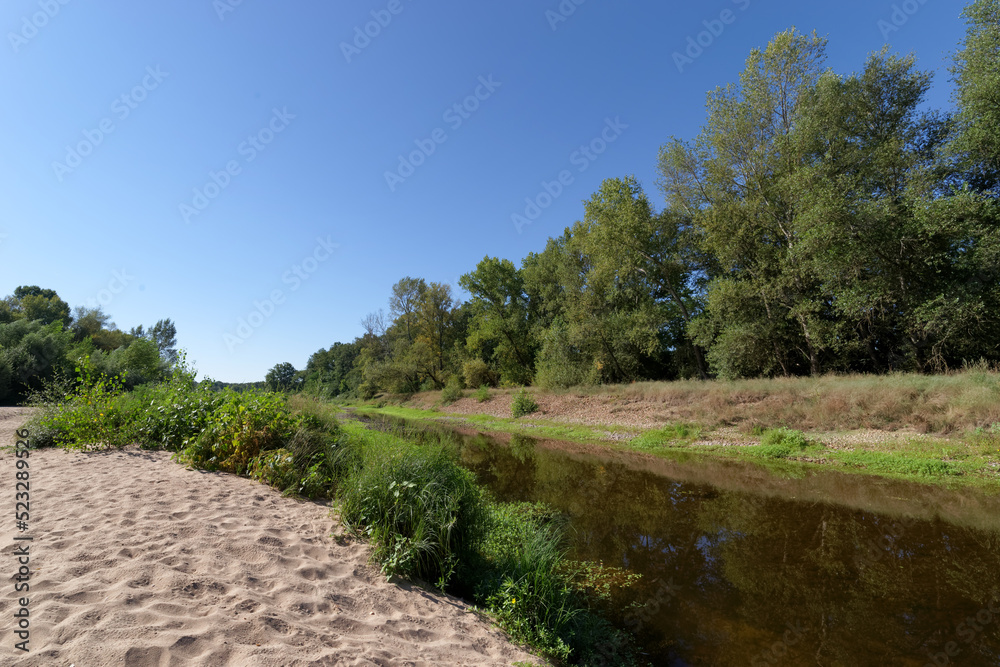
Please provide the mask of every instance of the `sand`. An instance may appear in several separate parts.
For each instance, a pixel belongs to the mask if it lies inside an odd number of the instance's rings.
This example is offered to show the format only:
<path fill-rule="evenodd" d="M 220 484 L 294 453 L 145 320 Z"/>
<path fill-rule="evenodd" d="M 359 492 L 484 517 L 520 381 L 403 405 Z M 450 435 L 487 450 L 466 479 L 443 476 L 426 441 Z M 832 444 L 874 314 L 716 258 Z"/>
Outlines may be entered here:
<path fill-rule="evenodd" d="M 13 521 L 14 454 L 0 451 L 0 484 L 9 507 L 0 525 L 1 567 L 6 569 L 0 611 L 0 666 L 73 665 L 80 667 L 205 665 L 210 666 L 379 665 L 510 665 L 515 661 L 543 662 L 520 649 L 459 600 L 430 592 L 404 582 L 390 583 L 367 563 L 369 548 L 364 543 L 335 537 L 336 525 L 327 505 L 285 498 L 269 487 L 235 476 L 189 470 L 170 460 L 168 453 L 132 450 L 87 454 L 41 449 L 30 454 L 30 531 L 18 534 Z M 13 579 L 18 565 L 12 555 L 15 535 L 30 535 L 30 653 L 16 651 L 13 614 L 18 607 Z M 23 413 L 0 408 L 0 445 L 12 444 L 13 423 L 22 421 Z"/>

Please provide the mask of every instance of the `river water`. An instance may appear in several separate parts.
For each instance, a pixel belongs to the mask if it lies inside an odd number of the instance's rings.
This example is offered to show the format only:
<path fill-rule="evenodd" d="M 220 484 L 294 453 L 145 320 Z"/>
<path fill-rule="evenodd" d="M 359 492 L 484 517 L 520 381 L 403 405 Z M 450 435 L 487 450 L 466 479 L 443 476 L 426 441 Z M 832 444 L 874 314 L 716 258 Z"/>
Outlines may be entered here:
<path fill-rule="evenodd" d="M 606 612 L 615 624 L 634 631 L 653 665 L 963 666 L 1000 665 L 1000 497 L 975 490 L 951 491 L 938 487 L 791 466 L 779 476 L 750 464 L 685 455 L 664 459 L 570 443 L 409 424 L 421 439 L 442 440 L 454 449 L 460 462 L 503 501 L 543 501 L 570 517 L 570 557 L 618 567 L 643 575 L 639 583 L 616 592 Z"/>

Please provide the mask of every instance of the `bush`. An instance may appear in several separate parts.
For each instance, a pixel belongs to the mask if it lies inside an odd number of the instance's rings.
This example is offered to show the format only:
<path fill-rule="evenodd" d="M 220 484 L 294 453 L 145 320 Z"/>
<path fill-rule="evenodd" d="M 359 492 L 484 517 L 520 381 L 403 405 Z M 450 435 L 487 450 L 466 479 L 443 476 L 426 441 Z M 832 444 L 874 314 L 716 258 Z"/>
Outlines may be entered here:
<path fill-rule="evenodd" d="M 221 404 L 212 412 L 205 429 L 181 451 L 176 455 L 177 459 L 187 464 L 208 470 L 245 474 L 252 460 L 264 452 L 280 448 L 291 438 L 298 426 L 296 419 L 292 416 L 282 395 L 259 391 L 238 393 L 228 389 L 222 392 L 223 398 Z"/>
<path fill-rule="evenodd" d="M 493 387 L 497 386 L 498 380 L 496 374 L 489 366 L 486 362 L 480 359 L 473 359 L 466 362 L 463 366 L 463 375 L 466 386 L 471 387 L 488 386 Z"/>
<path fill-rule="evenodd" d="M 486 384 L 480 386 L 475 395 L 476 400 L 480 403 L 486 402 L 491 398 L 489 388 Z"/>
<path fill-rule="evenodd" d="M 512 414 L 515 419 L 536 412 L 540 407 L 527 390 L 522 388 L 515 397 L 512 404 Z"/>
<path fill-rule="evenodd" d="M 460 379 L 456 376 L 452 376 L 448 381 L 442 392 L 442 400 L 443 404 L 447 405 L 456 401 L 463 397 L 463 388 Z"/>

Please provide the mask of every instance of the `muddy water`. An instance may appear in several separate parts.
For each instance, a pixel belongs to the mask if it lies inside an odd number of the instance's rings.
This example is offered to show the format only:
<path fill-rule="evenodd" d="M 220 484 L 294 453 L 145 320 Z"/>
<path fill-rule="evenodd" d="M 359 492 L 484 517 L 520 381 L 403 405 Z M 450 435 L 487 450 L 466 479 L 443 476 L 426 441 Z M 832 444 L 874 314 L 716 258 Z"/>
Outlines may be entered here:
<path fill-rule="evenodd" d="M 507 436 L 493 437 L 450 429 L 408 426 L 418 430 L 422 439 L 442 439 L 455 449 L 460 461 L 503 500 L 545 502 L 571 517 L 571 557 L 625 568 L 643 576 L 639 584 L 616 593 L 607 612 L 616 624 L 634 630 L 655 665 L 895 665 L 921 667 L 925 665 L 1000 665 L 1000 498 L 972 490 L 959 491 L 829 472 L 818 473 L 792 468 L 777 476 L 750 465 L 682 457 L 664 460 L 558 442 Z"/>

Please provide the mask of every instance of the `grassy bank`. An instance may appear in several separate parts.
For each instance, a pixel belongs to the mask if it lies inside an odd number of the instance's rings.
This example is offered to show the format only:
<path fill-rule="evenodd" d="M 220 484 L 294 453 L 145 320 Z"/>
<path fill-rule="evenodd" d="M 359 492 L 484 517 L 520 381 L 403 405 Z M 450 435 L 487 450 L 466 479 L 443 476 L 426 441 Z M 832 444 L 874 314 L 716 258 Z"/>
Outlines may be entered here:
<path fill-rule="evenodd" d="M 39 411 L 30 422 L 33 443 L 82 450 L 109 449 L 135 445 L 172 451 L 175 459 L 194 468 L 246 475 L 300 497 L 332 499 L 341 523 L 356 537 L 371 541 L 373 560 L 387 577 L 405 577 L 469 599 L 512 637 L 554 662 L 583 665 L 638 665 L 632 639 L 603 620 L 597 610 L 600 600 L 592 593 L 604 582 L 621 580 L 620 573 L 565 558 L 565 527 L 561 518 L 543 506 L 502 503 L 490 496 L 444 447 L 416 443 L 397 434 L 364 429 L 361 424 L 337 422 L 337 407 L 298 396 L 289 401 L 284 395 L 266 392 L 216 392 L 195 383 L 189 373 L 179 372 L 168 382 L 127 393 L 115 380 L 88 378 L 69 393 L 38 398 Z"/>
<path fill-rule="evenodd" d="M 970 485 L 1000 488 L 1000 374 L 984 368 L 943 375 L 838 376 L 763 380 L 659 383 L 577 389 L 557 392 L 532 391 L 540 411 L 518 419 L 512 417 L 513 390 L 491 390 L 486 397 L 463 396 L 447 404 L 431 391 L 410 397 L 389 397 L 357 407 L 389 416 L 416 420 L 444 422 L 483 430 L 581 442 L 666 456 L 685 454 L 743 459 L 783 471 L 795 466 L 834 468 L 842 471 L 952 485 Z"/>

